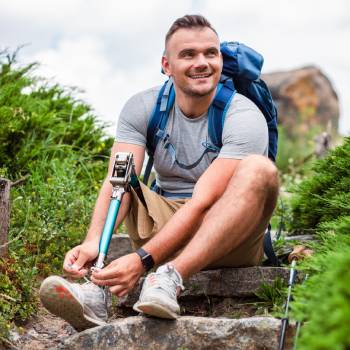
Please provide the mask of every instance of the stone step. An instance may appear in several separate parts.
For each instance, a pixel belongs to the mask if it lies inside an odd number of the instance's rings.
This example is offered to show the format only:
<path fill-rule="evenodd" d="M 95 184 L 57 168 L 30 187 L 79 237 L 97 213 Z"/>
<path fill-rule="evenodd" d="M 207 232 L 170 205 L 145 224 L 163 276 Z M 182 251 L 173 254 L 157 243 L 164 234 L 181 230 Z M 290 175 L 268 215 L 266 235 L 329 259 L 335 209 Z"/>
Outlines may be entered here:
<path fill-rule="evenodd" d="M 113 235 L 110 243 L 107 261 L 109 262 L 127 254 L 131 253 L 133 251 L 131 245 L 130 240 L 128 235 L 123 233 L 119 233 L 121 234 Z"/>
<path fill-rule="evenodd" d="M 289 276 L 289 271 L 287 268 L 265 267 L 260 267 L 234 268 L 227 268 L 212 270 L 202 271 L 196 274 L 184 283 L 185 289 L 180 296 L 180 300 L 190 299 L 203 297 L 240 298 L 253 298 L 263 283 L 271 285 L 278 277 L 287 283 Z M 127 234 L 113 235 L 111 242 L 108 259 L 110 261 L 133 251 Z M 143 281 L 142 278 L 139 283 L 127 297 L 118 300 L 118 307 L 131 307 L 137 301 Z"/>
<path fill-rule="evenodd" d="M 245 349 L 254 350 L 274 350 L 278 348 L 279 336 L 281 321 L 270 317 L 256 317 L 240 319 L 210 318 L 187 316 L 181 317 L 174 321 L 136 316 L 117 320 L 110 324 L 86 330 L 66 339 L 59 349 L 82 350 L 90 350 L 94 349 L 105 350 L 142 350 L 146 349 L 169 350 L 194 350 L 198 349 L 203 350 L 224 349 L 237 350 Z M 290 349 L 294 333 L 294 327 L 290 326 L 287 333 L 285 350 Z"/>
<path fill-rule="evenodd" d="M 249 298 L 256 297 L 255 293 L 260 289 L 262 282 L 271 285 L 278 277 L 287 283 L 289 276 L 289 270 L 285 268 L 265 267 L 257 266 L 259 267 L 235 268 L 226 268 L 214 270 L 201 271 L 193 276 L 188 280 L 184 282 L 185 289 L 181 294 L 179 300 L 191 299 L 200 297 L 243 298 Z M 123 307 L 131 307 L 137 301 L 143 281 L 143 277 L 136 287 L 131 291 L 127 297 L 118 300 L 118 306 Z"/>

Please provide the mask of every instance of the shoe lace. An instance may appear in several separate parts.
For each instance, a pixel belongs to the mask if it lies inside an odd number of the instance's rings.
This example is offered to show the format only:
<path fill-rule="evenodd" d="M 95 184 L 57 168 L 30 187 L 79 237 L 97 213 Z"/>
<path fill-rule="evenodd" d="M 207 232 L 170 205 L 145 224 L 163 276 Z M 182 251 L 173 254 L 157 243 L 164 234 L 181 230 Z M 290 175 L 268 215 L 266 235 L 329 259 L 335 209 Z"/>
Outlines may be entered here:
<path fill-rule="evenodd" d="M 105 286 L 98 286 L 96 285 L 90 280 L 86 277 L 84 277 L 85 282 L 81 285 L 83 290 L 90 290 L 91 292 L 91 287 L 94 286 L 93 288 L 98 287 L 102 292 L 103 297 L 103 301 L 106 307 L 107 310 L 108 308 L 108 297 L 109 289 Z"/>
<path fill-rule="evenodd" d="M 169 273 L 160 272 L 156 272 L 149 274 L 147 278 L 149 283 L 152 287 L 161 289 L 165 291 L 174 297 L 176 297 L 177 292 L 177 288 L 178 286 L 181 290 L 185 289 L 182 283 L 172 276 L 170 270 Z"/>

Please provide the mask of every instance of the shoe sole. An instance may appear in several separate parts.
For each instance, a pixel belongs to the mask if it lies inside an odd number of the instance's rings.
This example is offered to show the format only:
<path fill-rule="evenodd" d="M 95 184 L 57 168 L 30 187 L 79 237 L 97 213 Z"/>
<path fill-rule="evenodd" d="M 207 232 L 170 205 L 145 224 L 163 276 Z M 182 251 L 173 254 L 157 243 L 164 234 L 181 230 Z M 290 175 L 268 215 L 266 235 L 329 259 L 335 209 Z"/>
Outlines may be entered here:
<path fill-rule="evenodd" d="M 142 312 L 142 313 L 160 318 L 171 319 L 176 319 L 180 316 L 178 314 L 157 303 L 151 302 L 137 302 L 133 307 L 134 310 L 138 312 Z"/>
<path fill-rule="evenodd" d="M 107 324 L 104 322 L 90 317 L 84 313 L 84 307 L 80 302 L 76 294 L 67 281 L 60 277 L 56 276 L 52 276 L 45 279 L 40 288 L 39 293 L 41 301 L 45 308 L 53 314 L 60 317 L 72 325 L 78 332 L 89 328 Z"/>

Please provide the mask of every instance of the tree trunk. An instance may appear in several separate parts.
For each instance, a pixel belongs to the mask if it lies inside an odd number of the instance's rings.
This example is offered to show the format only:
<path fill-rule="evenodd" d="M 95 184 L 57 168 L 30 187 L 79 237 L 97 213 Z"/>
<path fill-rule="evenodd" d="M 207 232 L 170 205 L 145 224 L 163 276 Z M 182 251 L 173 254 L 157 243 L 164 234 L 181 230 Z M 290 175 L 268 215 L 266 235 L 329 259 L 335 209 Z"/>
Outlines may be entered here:
<path fill-rule="evenodd" d="M 0 178 L 0 257 L 5 257 L 8 253 L 8 245 L 7 247 L 8 240 L 8 236 L 10 217 L 10 189 L 11 183 L 8 179 Z"/>

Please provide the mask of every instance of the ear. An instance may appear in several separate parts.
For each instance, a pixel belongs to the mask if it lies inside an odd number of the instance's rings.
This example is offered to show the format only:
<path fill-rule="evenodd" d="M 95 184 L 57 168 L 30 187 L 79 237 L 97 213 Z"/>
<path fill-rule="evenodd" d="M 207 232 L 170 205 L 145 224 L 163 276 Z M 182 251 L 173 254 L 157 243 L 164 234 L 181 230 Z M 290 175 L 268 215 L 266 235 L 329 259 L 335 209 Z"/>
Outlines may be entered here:
<path fill-rule="evenodd" d="M 170 65 L 168 59 L 164 54 L 162 57 L 161 64 L 162 64 L 162 68 L 165 74 L 170 77 L 171 75 Z"/>

